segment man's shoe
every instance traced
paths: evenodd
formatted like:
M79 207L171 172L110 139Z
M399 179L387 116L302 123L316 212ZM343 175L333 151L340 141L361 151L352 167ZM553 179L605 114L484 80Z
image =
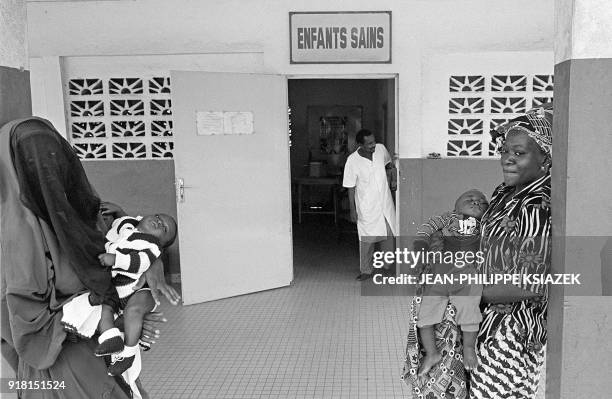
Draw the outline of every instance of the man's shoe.
M361 273L355 278L359 281L364 281L369 279L372 278L373 275L371 274Z

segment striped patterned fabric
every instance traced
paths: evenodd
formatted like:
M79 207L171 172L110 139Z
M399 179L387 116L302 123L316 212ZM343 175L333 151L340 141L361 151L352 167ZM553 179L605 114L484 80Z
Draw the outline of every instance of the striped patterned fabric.
M112 225L106 236L107 242L105 246L107 253L115 254L116 258L115 263L111 270L113 283L116 288L120 299L125 298L133 293L132 289L142 274L147 271L151 264L161 255L160 244L158 239L152 235L141 233L136 229L142 217L131 217L127 216L115 220Z
M517 287L542 295L537 299L505 304L488 304L484 311L477 344L478 366L472 373L470 399L489 399L494 392L496 397L521 399L534 398L539 381L540 368L543 362L546 337L547 286L532 279L522 279ZM490 275L501 273L519 274L523 276L544 275L550 272L551 250L550 174L544 175L510 198L514 188L502 184L495 190L489 207L482 219L481 230L482 234L481 245L485 260L481 272Z
M436 215L432 216L429 220L421 225L417 230L416 236L419 237L428 239L436 232L446 228L456 231L459 229L459 222L463 217L454 211L450 211L445 213L441 215Z
M486 342L481 342L477 344L478 366L471 374L470 391L470 398L477 399L494 397L520 399L535 398L539 382L540 371L544 362L545 348L529 349L525 341L525 332L518 323L511 317L506 317L500 325L495 334L494 338Z

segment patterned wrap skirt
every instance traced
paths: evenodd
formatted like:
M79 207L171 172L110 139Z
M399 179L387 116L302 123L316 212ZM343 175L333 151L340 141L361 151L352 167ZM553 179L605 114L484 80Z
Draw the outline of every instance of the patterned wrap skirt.
M506 315L490 337L479 339L476 349L478 360L478 366L469 376L465 373L462 354L461 332L455 321L456 310L450 302L445 311L442 322L435 326L436 345L442 356L442 360L423 378L417 377L420 362L424 354L418 338L417 322L422 295L421 289L411 301L406 356L401 377L410 388L415 399L437 399L441 398L464 399L535 399L541 371L545 358L545 349L541 346L529 344L528 333L510 313ZM488 306L484 313L495 311L496 306Z
M463 350L460 330L455 321L456 310L454 306L449 303L444 313L442 322L435 325L434 332L437 346L442 356L442 360L430 370L426 377L419 378L417 374L421 360L424 354L418 338L417 323L422 294L422 287L420 287L416 296L412 299L410 308L409 327L406 351L406 356L401 377L407 385L411 387L413 398L418 399L465 399L467 395L466 377L463 362Z
M544 362L545 351L544 347L529 345L527 337L527 333L512 314L507 314L490 337L479 341L476 348L478 363L477 368L471 372L471 377L469 395L469 399L489 399L493 398L522 399L532 399L536 397L542 366ZM490 310L495 306L490 306L485 310L485 314Z

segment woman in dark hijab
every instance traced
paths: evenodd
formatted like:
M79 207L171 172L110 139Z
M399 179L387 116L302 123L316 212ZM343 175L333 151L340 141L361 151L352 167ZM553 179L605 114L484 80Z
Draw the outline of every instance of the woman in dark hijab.
M118 299L108 270L99 266L97 255L104 252L104 237L97 224L100 201L88 181L82 166L74 151L49 122L40 118L32 117L7 123L0 131L0 210L1 286L0 296L2 352L17 372L17 379L23 381L62 381L63 389L54 390L22 391L21 396L80 398L102 397L125 398L132 396L131 388L120 378L115 379L107 375L104 360L93 355L94 342L90 340L69 341L62 325L62 306L77 296L87 292L90 305L106 304L116 306ZM161 313L149 317L149 322L162 320Z

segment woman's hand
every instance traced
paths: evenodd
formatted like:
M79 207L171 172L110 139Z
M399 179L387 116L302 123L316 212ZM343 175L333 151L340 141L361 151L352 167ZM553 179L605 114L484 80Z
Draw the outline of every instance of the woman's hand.
M98 256L98 257L100 264L105 267L111 267L115 265L116 255L114 254L107 253L103 253Z
M118 218L123 217L127 215L123 209L117 205L113 203L109 202L101 202L100 207L98 218L102 220L102 225L99 226L105 236L111 227L114 220Z
M100 213L104 216L112 216L113 218L117 218L127 216L127 213L119 206L118 205L111 202L101 202L100 207Z
M444 239L443 234L441 231L437 231L432 234L430 238L430 242L428 250L434 252L440 252L444 251Z
M161 292L172 305L177 305L180 300L180 296L174 288L166 283L163 268L163 263L159 257L139 279L133 290L136 291L144 286L145 281L151 290L151 294L156 304L159 305L160 303L159 297Z
M158 327L158 323L166 323L167 321L162 312L152 312L144 314L143 321L140 339L142 346L149 347L156 342L160 335L160 331ZM122 315L116 318L114 323L115 327L124 332L124 316Z
M151 312L144 315L141 334L140 339L145 346L149 347L156 342L160 335L160 331L157 325L159 323L163 323L167 322L167 319L163 317L163 312Z

